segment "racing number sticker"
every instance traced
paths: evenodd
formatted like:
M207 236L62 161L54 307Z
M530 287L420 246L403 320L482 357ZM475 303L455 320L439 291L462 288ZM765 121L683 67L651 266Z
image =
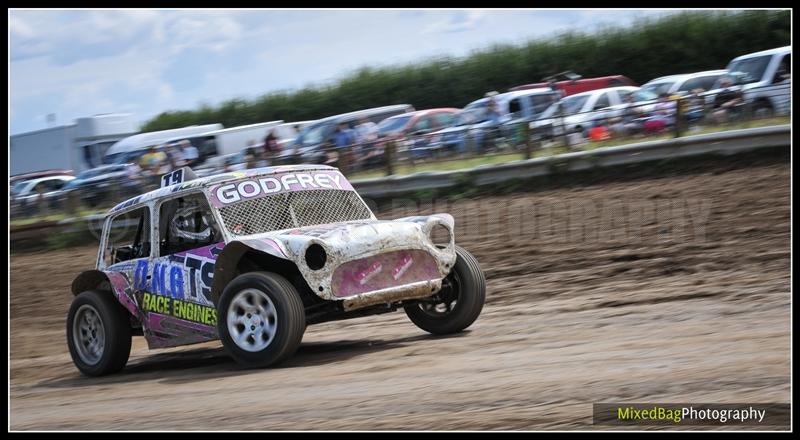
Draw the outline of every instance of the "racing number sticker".
M162 188L168 186L180 183L182 183L184 179L184 171L182 167L170 173L165 174L162 178L161 186Z

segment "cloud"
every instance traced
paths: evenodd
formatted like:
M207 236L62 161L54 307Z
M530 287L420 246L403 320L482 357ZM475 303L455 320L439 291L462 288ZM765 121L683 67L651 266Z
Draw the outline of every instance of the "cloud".
M241 38L243 33L242 26L230 17L214 15L207 16L193 16L177 18L168 25L165 38L170 42L171 50L176 52L186 48L205 48L217 52L221 52Z
M576 11L532 11L418 10L401 11L359 10L272 11L232 10L112 10L20 11L9 12L11 133L43 128L42 114L56 113L60 122L102 112L132 112L140 122L166 110L194 109L200 101L213 105L237 97L251 98L276 91L326 83L360 67L409 63L440 55L457 57L498 42L515 43L604 19L623 23L634 14L627 11L581 14Z
M423 34L449 33L462 32L474 29L479 26L486 16L486 11L460 11L454 13L449 17L431 24L423 30Z

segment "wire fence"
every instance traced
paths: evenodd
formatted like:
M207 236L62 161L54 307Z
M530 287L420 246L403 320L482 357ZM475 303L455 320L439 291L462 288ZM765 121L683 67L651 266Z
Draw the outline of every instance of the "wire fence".
M349 178L372 177L409 173L419 170L454 169L507 160L522 159L633 142L778 123L790 115L790 81L742 92L735 88L713 93L694 93L648 101L624 103L595 110L571 112L560 107L548 118L518 118L495 124L485 122L433 131L392 135L373 141L341 146L328 142L305 152L286 151L269 159L268 165L313 163L336 166ZM126 176L94 184L81 185L73 189L10 199L12 220L26 217L54 215L71 216L86 210L102 210L128 198L159 187L158 177L142 174L133 179ZM266 165L245 155L238 155L239 161L228 162L203 170L205 175Z

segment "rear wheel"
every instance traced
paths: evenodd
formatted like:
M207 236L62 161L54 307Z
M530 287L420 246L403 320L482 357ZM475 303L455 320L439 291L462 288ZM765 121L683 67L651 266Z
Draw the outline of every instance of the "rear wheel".
M774 111L769 101L764 100L760 100L755 104L754 111L755 118L770 118L774 116Z
M218 305L218 332L223 345L231 356L239 363L248 367L264 367L277 364L291 357L300 345L306 325L303 303L297 291L290 282L278 274L267 272L251 272L238 276L225 288Z
M87 291L76 296L69 310L67 320L67 339L69 351L75 365L84 374L90 376L100 376L117 372L123 369L129 357L131 348L131 331L129 314L110 292Z
M476 259L469 252L456 245L457 260L450 274L443 280L442 289L435 295L418 303L403 308L411 321L420 328L430 333L437 334L447 334L459 332L470 326L477 318L482 310L485 300L485 277Z

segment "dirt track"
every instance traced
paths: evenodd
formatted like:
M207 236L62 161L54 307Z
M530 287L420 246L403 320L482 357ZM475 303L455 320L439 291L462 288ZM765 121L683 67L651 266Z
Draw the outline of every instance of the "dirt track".
M13 256L11 264L11 429L591 429L592 402L788 402L790 386L790 169L788 161L741 169L727 168L687 175L480 199L438 207L455 213L459 243L476 255L488 277L488 298L483 314L467 332L453 337L432 337L414 327L402 312L309 327L298 354L283 368L241 371L216 343L148 353L142 338L135 338L130 362L122 374L99 379L84 379L72 365L66 348L64 324L72 275L93 265L96 248ZM378 217L398 217L416 211L397 209Z

